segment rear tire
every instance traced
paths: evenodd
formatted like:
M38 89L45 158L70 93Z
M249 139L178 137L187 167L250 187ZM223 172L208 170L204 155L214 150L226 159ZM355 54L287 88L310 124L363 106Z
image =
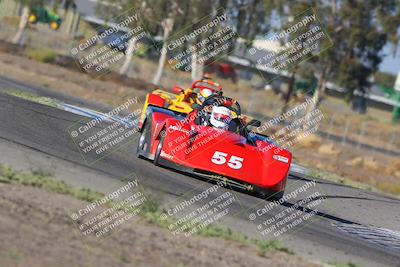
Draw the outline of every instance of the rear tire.
M283 198L284 194L284 191L274 192L267 190L263 189L259 189L258 191L257 189L257 194L264 199L271 201L277 201Z
M145 120L144 124L142 127L141 135L140 135L137 148L137 156L140 157L148 157L150 151L150 147L151 143L150 144L151 134L151 118L147 117Z
M159 162L160 156L164 141L166 132L164 128L160 133L161 137L160 138L159 144L158 144L154 159L153 163L155 164L153 165L160 166Z

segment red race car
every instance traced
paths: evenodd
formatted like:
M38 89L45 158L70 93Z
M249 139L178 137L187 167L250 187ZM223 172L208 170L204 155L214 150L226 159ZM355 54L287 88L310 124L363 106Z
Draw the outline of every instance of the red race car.
M139 157L143 157L153 160L154 164L163 166L197 175L208 179L223 180L233 186L260 194L264 197L282 198L291 162L291 153L277 146L268 140L267 136L251 131L251 127L260 126L260 121L254 120L246 122L246 117L242 117L239 103L231 98L219 95L215 95L206 99L201 106L194 104L194 110L185 116L161 107L150 106L146 109L145 119L139 130L141 134L138 144L137 152Z

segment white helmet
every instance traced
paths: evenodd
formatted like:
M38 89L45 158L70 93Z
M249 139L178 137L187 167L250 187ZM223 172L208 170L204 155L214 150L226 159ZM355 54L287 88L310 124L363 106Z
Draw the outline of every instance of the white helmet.
M232 119L232 115L231 111L227 108L222 106L214 106L212 109L210 120L211 125L217 128L223 129L227 130Z

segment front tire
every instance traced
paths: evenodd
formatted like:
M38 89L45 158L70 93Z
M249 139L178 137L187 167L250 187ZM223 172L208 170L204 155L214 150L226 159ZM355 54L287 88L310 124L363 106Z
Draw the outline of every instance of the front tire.
M160 140L155 154L154 161L153 160L154 165L159 166L160 166L159 162L160 156L164 141L166 132L164 128L160 133Z
M141 135L140 135L137 148L137 156L140 157L148 157L148 156L150 152L150 148L151 142L150 143L151 135L151 118L147 117L149 118L146 118L143 126L142 127Z

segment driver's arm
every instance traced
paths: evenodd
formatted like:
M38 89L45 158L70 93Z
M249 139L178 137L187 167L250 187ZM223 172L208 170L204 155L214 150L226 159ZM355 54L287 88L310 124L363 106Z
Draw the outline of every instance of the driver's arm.
M192 104L195 103L196 97L195 95L194 97L194 93L193 89L189 88L190 89L187 89L182 93L183 97L183 101L188 102Z

